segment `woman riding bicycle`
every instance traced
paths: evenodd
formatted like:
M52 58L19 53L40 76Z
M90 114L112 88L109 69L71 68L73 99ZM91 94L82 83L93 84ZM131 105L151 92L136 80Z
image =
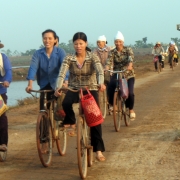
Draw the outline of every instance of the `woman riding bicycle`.
M55 95L57 96L62 94L58 92L62 87L66 72L69 70L69 75L68 84L69 88L74 89L79 89L83 86L90 86L89 88L91 93L94 97L98 105L98 90L97 86L93 86L93 84L97 84L97 80L101 91L105 90L104 79L104 74L102 66L99 59L95 54L91 53L89 48L87 46L87 36L82 32L77 32L73 37L73 42L75 51L76 51L74 55L70 55L65 58L60 69L60 70L56 85L56 90ZM76 123L75 114L72 107L72 103L79 103L79 93L77 92L68 91L65 97L62 105L66 115L63 123L65 127L70 127L74 129ZM105 149L102 137L102 133L101 124L90 128L91 132L91 144L93 147L93 151L96 152L96 156L97 160L102 161L106 160L102 153ZM74 135L74 131L72 131L71 134Z
M124 37L122 33L118 31L117 34L114 39L115 47L116 45L115 49L111 50L108 57L106 64L106 69L112 69L115 71L120 71L124 69L127 69L124 74L128 81L129 96L127 100L126 101L126 105L129 109L130 113L130 120L135 120L136 115L133 109L134 105L134 89L135 75L133 67L133 63L134 55L132 49L128 47L124 46ZM114 74L111 78L108 88L109 103L112 105L113 105L113 98L116 86L116 74Z
M164 69L164 62L162 60L162 54L164 54L164 50L163 47L162 47L160 42L157 42L152 51L152 53L154 56L155 58L157 56L160 64L161 62L162 65L162 69ZM156 72L158 68L157 66L157 62L158 61L154 62L155 70Z
M169 44L169 46L166 51L168 55L168 62L170 65L170 69L172 66L173 61L176 62L177 65L178 59L178 49L176 45L175 47L175 44L172 40Z
M98 46L94 51L94 52L99 58L103 67L104 70L105 68L105 64L108 57L109 51L110 53L110 49L107 45L106 47L107 42L106 38L103 34L102 36L99 36L97 40L97 46ZM104 79L104 83L107 87L110 81L110 74L108 71L106 74L105 72Z

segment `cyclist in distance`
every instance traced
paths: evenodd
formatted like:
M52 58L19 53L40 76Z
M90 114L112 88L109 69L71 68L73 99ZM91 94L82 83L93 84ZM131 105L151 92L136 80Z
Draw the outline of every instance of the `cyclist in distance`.
M68 87L72 89L79 89L83 86L88 86L91 93L98 104L98 90L97 86L93 86L93 84L97 84L97 80L100 87L101 92L106 89L104 82L104 72L98 56L91 52L91 50L87 46L87 37L85 33L81 32L77 32L73 37L73 41L75 52L73 55L69 55L65 58L61 67L57 81L55 95L58 96L62 94L58 92L62 87L66 72L69 70ZM62 104L64 110L66 115L64 121L64 127L70 127L74 130L68 135L75 135L74 131L76 122L75 115L72 106L73 103L79 103L79 93L77 92L67 91L67 93ZM105 149L104 144L102 137L102 131L101 124L90 128L91 134L91 144L93 147L93 151L96 152L96 159L99 161L105 161L105 158L102 153Z
M166 52L168 55L168 63L170 64L170 68L172 66L171 61L172 57L176 63L177 66L178 64L178 58L179 60L178 52L178 48L174 42L172 40L169 44L168 48L167 46Z
M110 51L106 64L106 70L111 69L112 69L115 71L120 71L124 69L128 69L127 70L125 73L125 77L127 78L129 93L128 99L126 101L126 107L130 108L129 109L130 115L130 120L135 120L136 115L133 109L134 105L134 91L135 75L133 67L133 63L134 55L132 49L128 47L124 46L124 38L123 34L119 31L118 31L114 39L115 48ZM116 74L113 74L113 75L111 78L108 88L109 103L112 105L113 105L113 98L116 86Z
M163 64L162 65L162 69L164 69L164 64L162 60L162 54L164 54L164 50L163 47L162 47L160 42L157 42L154 47L152 51L152 55L153 53L154 57L157 56L159 60L159 63ZM155 70L156 72L158 68L157 66L157 62L154 62Z

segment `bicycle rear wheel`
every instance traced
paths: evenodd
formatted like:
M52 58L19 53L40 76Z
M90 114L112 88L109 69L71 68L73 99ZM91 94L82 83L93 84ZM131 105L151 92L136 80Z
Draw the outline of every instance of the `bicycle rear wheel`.
M7 155L7 151L0 151L0 162L4 162L6 159Z
M107 104L107 100L106 91L99 91L99 106L102 113L103 118L105 119L106 117Z
M86 126L85 128L86 124L84 122L83 118L81 117L80 116L77 122L77 153L78 163L79 173L82 179L86 178L87 174L87 150L86 143L87 145L86 132L87 134L86 130Z
M44 167L48 167L51 163L52 159L52 130L50 122L46 114L47 113L40 113L37 120L36 131L36 137L38 153L39 157L41 162Z
M113 117L115 130L118 132L120 129L121 121L122 117L121 104L120 94L117 92L114 93L113 109Z
M67 147L67 138L66 129L64 127L60 127L60 122L58 121L56 121L56 131L55 135L56 143L58 151L61 156L65 155Z

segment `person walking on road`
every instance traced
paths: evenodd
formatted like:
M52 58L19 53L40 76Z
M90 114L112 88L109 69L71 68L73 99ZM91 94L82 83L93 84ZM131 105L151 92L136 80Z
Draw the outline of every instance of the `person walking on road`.
M66 56L61 67L57 81L55 95L60 97L61 93L58 92L62 87L66 72L69 70L69 74L68 85L71 89L79 89L83 86L88 86L91 93L98 104L98 90L97 86L93 86L93 84L97 84L97 80L100 87L101 92L106 89L104 82L104 72L98 56L91 52L91 50L87 46L87 37L85 33L81 32L77 32L73 37L73 41L75 52L75 54ZM77 92L67 91L67 93L62 104L64 110L66 115L64 121L64 126L68 128L69 127L75 130L75 125L76 121L74 112L72 106L73 103L79 103L79 93ZM102 153L105 149L104 144L102 137L102 133L101 124L90 128L91 132L91 144L93 147L93 151L96 152L96 159L99 161L105 161L105 158ZM74 130L68 135L75 135Z
M114 38L115 48L110 51L108 58L106 62L106 70L111 69L113 69L113 71L120 71L126 69L125 75L128 80L127 79L128 84L129 94L128 98L126 101L126 107L130 108L129 109L130 115L130 119L131 121L135 120L136 116L136 115L133 109L134 107L134 91L135 75L133 67L133 63L134 55L132 49L128 47L124 46L124 37L123 35L119 30ZM113 104L113 99L116 86L116 80L117 82L116 75L115 73L111 78L108 88L108 92L109 102L112 106Z
M7 93L7 89L9 86L12 80L12 69L11 64L9 59L5 54L1 53L0 54L0 82L4 82L2 83L4 84L0 85L0 94L5 104L7 104L7 100L8 98L6 94ZM8 119L5 111L0 117L0 151L7 151L8 139ZM4 46L0 41L0 48L3 48Z

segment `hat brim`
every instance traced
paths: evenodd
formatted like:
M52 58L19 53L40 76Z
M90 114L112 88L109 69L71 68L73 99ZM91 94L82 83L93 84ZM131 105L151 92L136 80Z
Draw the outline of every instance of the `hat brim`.
M3 48L4 46L4 45L0 43L0 48Z

